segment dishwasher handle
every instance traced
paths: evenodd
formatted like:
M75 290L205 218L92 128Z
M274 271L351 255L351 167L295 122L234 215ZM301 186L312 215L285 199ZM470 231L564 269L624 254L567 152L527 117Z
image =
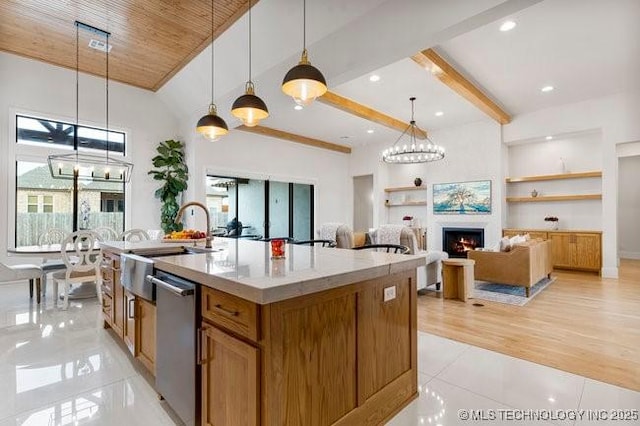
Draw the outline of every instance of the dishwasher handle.
M157 278L151 275L147 275L146 278L147 282L154 284L178 296L189 296L194 294L194 289L183 289L175 286Z

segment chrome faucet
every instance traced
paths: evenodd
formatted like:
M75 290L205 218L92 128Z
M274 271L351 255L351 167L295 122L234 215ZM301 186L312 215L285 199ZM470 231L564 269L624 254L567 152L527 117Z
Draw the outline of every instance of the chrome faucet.
M206 224L207 228L206 235L206 243L205 248L212 248L212 239L210 219L210 214L207 208L203 203L194 201L183 204L178 211L175 219L175 223L180 223L184 212L189 206L194 206L201 207L205 211L206 215Z

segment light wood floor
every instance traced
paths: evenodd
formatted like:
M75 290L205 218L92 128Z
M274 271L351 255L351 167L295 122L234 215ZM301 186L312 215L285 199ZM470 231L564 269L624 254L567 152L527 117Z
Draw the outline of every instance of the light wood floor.
M544 290L526 305L521 307L478 300L484 307L475 307L472 300L466 303L438 298L434 292L418 297L418 329L423 331L577 374L634 390L640 391L640 260L622 260L619 279L606 279L593 275L580 273L555 271L556 281Z

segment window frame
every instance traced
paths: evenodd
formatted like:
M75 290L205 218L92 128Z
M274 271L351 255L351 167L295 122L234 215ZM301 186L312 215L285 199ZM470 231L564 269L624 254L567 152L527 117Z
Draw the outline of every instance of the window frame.
M64 154L74 151L61 145L37 143L17 143L17 117L19 116L56 122L73 123L75 119L59 114L44 114L38 111L9 107L7 119L10 123L13 119L13 125L7 126L7 153L5 163L5 171L7 179L7 191L0 195L0 200L6 207L6 243L8 248L15 248L17 240L17 162L29 162L46 164L49 155ZM128 142L134 133L125 127L115 125L109 127L109 131L125 133L125 154L110 150L110 154L127 161L132 162L128 151L130 147ZM123 228L127 229L132 213L131 205L132 193L131 181L124 185L124 199L125 207L123 211ZM83 120L78 124L82 127L101 129L100 123Z

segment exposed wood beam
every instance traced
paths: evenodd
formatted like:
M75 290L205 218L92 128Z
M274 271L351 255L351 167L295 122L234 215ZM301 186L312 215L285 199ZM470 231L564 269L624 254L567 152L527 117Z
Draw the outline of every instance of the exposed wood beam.
M317 100L325 104L336 108L361 118L380 124L389 128L403 132L410 124L402 121L347 98L327 90L327 92ZM427 139L427 132L416 127L416 139Z
M332 143L304 136L292 133L263 126L249 127L242 125L236 127L237 130L285 140L291 142L297 143L323 149L335 151L348 154L352 151L350 147Z
M412 56L413 60L426 69L431 71L438 79L457 93L469 101L482 111L501 124L508 124L511 120L511 116L506 112L471 82L462 75L436 52L432 49L426 49Z

